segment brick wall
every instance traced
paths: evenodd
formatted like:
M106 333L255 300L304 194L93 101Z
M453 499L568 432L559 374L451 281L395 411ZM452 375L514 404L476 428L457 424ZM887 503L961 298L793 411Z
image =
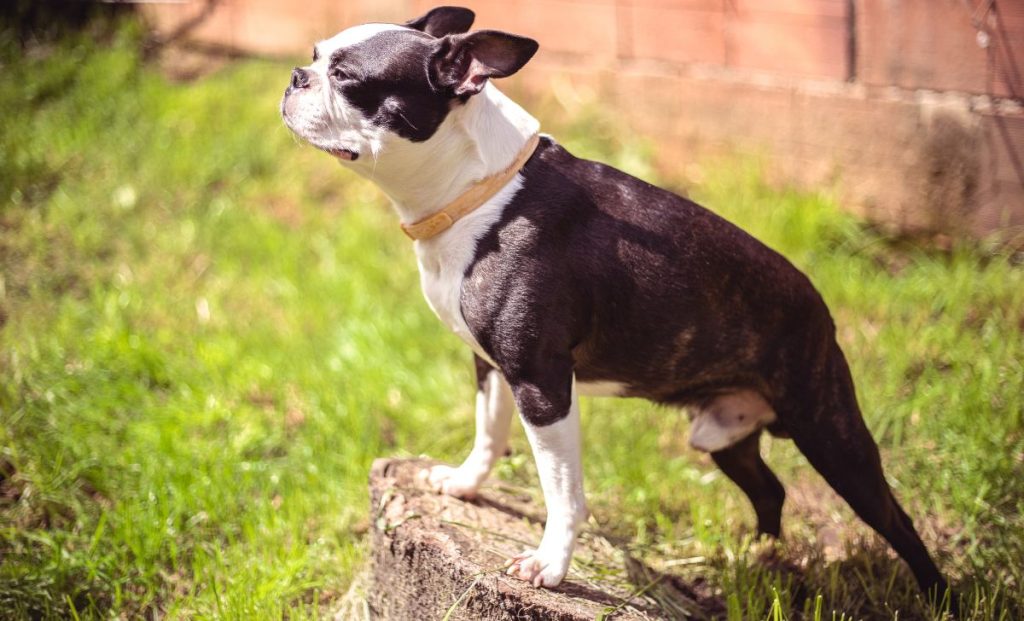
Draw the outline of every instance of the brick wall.
M542 92L554 81L595 90L639 131L652 136L661 147L663 165L678 167L710 154L745 150L763 154L776 178L805 185L837 184L848 206L869 217L906 228L977 233L1024 228L1024 0L464 0L478 14L475 27L502 29L537 38L542 49L517 86ZM352 24L370 21L405 21L439 3L419 0L307 0L301 4L270 0L201 1L146 5L144 9L160 33L177 33L191 41L262 54L305 55L316 40Z

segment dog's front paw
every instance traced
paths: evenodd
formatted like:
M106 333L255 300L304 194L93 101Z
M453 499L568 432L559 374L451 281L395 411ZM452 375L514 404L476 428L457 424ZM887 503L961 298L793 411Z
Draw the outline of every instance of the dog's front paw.
M481 484L486 477L487 473L478 468L468 467L464 464L459 467L453 467L446 465L437 465L423 471L422 476L435 491L458 498L474 498Z
M533 584L536 587L544 587L551 588L560 584L567 572L571 556L563 553L546 553L541 549L527 550L507 561L508 567L505 573Z

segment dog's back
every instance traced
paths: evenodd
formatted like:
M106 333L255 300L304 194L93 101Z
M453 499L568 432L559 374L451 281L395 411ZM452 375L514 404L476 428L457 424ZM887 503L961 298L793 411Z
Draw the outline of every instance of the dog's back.
M833 339L834 328L827 308L809 280L783 257L727 221L695 203L608 166L576 158L550 139L545 139L523 171L524 185L504 210L501 221L479 241L476 261L467 269L468 280L487 283L486 290L472 289L463 306L471 310L470 326L477 325L483 338L499 317L487 317L489 306L475 304L472 295L496 296L508 300L545 300L557 292L548 312L506 306L493 311L532 315L538 330L571 344L578 382L619 382L625 394L677 405L696 404L725 391L752 387L771 401L789 391L795 374L812 373L813 355Z

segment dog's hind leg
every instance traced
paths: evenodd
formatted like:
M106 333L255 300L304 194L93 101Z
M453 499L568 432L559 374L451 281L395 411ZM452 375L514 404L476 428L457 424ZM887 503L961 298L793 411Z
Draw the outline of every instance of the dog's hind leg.
M786 429L811 464L864 521L887 540L910 567L920 587L928 594L942 596L946 589L946 583L916 531L910 518L897 502L884 476L878 448L865 424L858 407L848 366L838 345L833 344L825 356L822 373L813 389L797 398L801 403L790 403L792 410L781 414Z
M777 537L781 536L781 516L785 495L783 486L761 457L759 449L760 429L728 448L710 453L713 460L724 473L743 490L750 500L756 513L758 533Z

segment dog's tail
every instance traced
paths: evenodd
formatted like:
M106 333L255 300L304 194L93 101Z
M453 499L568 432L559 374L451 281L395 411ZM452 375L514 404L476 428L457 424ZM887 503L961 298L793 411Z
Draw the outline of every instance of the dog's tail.
M946 590L946 583L925 547L909 517L899 504L885 479L878 449L864 421L858 405L850 370L842 351L833 338L823 353L815 387L797 407L803 411L790 418L787 429L800 450L837 493L843 497L860 518L885 538L908 564L921 588L942 597Z

